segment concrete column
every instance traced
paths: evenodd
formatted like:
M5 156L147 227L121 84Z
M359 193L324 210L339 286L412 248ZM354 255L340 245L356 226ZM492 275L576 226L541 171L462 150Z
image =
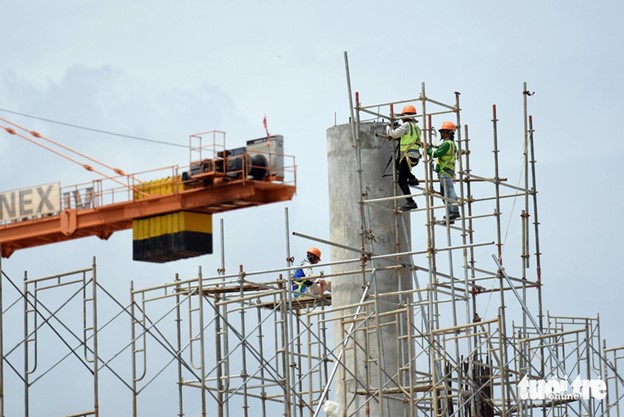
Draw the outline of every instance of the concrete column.
M385 254L408 250L410 246L405 241L401 221L405 222L409 241L409 213L397 214L393 211L394 203L390 201L364 205L364 230L360 213L360 201L364 192L366 199L389 197L394 195L392 187L392 166L385 167L395 148L397 142L375 137L375 133L383 133L383 125L379 123L361 124L359 133L362 176L362 191L359 184L356 149L353 145L351 125L345 124L327 129L330 219L330 240L339 244L358 249L362 247L362 234L366 235L365 244L366 252ZM376 311L380 313L396 309L400 303L398 295L388 298L380 297L375 306L367 306L356 324L359 329L355 338L349 341L344 358L346 369L338 369L330 399L339 403L343 408L348 404L347 416L383 416L392 417L407 416L409 409L396 391L398 369L404 361L398 349L399 337L405 328L403 316L392 316L378 320L375 316L365 322L361 321L366 314ZM371 274L354 273L349 275L336 277L332 279L332 305L335 310L345 306L354 305L338 314L345 316L354 313L364 291L363 282L371 280ZM412 288L411 273L403 269L399 273L392 271L376 272L367 301L375 300L375 294L388 293ZM351 321L335 322L332 331L334 346L341 345L350 326ZM331 246L331 261L358 258L359 253ZM358 264L332 266L332 273L355 271L362 266ZM395 257L384 261L366 262L366 268L380 267L397 264ZM381 403L369 396L380 387L380 375L383 390ZM400 247L396 245L397 232L400 240ZM405 199L399 199L399 206L405 203ZM380 373L379 366L384 370Z

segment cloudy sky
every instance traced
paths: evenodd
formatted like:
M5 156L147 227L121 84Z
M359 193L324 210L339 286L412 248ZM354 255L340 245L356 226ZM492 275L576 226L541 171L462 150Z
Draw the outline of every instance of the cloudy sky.
M615 0L579 1L397 1L389 3L364 1L177 1L23 0L3 3L0 36L4 54L0 60L0 115L128 172L188 162L186 145L190 133L215 129L226 131L229 146L236 147L265 134L261 121L266 114L270 132L284 135L286 152L296 156L298 168L298 193L292 202L219 215L214 218L215 230L224 219L227 271L234 272L241 263L250 271L285 265L284 207L288 207L291 230L328 239L326 128L347 121L349 111L343 52L348 52L353 87L367 104L417 97L424 82L430 97L452 104L455 90L461 92L462 121L470 126L473 151L491 163L491 104L498 104L500 146L507 150L501 174L515 183L521 166L523 81L535 92L529 104L535 122L545 305L553 314L602 317L603 335L611 346L624 344L620 324L624 271L620 257L622 225L618 215L622 201L619 168L624 152L621 123L623 87L621 66L624 59L622 19L624 4ZM215 235L217 254L160 266L133 262L131 231L114 234L107 242L92 238L17 252L2 264L4 271L18 281L26 269L33 277L90 266L92 256L97 256L101 283L125 300L131 279L140 287L171 280L176 272L191 277L200 265L206 274L214 274L220 265L219 236ZM90 181L96 177L75 165L29 143L0 133L0 189L9 190L56 181L66 185ZM160 144L64 126L11 112L173 144ZM300 258L310 242L293 237L293 255ZM490 166L472 168L484 175L494 175Z

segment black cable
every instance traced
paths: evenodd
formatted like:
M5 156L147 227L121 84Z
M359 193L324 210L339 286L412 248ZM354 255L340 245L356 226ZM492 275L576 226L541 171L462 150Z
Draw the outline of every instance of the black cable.
M119 133L87 127L40 117L22 113L6 109L0 108L0 111L38 120L70 127L89 131L104 134L122 137L125 138L166 145L187 148L187 145L184 145L175 143L156 140L134 136Z

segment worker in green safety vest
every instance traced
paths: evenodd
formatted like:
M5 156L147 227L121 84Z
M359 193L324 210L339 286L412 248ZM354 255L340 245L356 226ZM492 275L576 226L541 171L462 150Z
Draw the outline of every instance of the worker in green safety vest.
M438 174L440 182L440 193L445 198L446 214L445 218L451 223L460 216L456 193L454 187L455 168L457 155L457 149L454 140L454 133L456 129L456 125L450 121L444 121L439 130L443 142L434 150L433 146L427 149L428 155L432 157L436 160L435 170Z
M401 211L407 211L417 208L417 204L411 196L410 186L416 186L420 183L417 178L411 172L412 168L417 165L421 157L420 151L421 143L421 130L417 124L416 115L416 108L412 105L406 105L398 115L403 123L396 128L387 125L386 133L389 137L395 139L400 138L398 161L398 174L397 183L402 192L406 197L407 203L401 207Z

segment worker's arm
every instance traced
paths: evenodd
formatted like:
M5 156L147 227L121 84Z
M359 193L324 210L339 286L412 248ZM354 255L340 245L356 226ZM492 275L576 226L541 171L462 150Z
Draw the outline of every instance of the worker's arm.
M322 294L327 291L327 292L331 292L331 281L327 281L321 278L317 279L314 285L310 288L310 292L314 295L318 295Z
M305 274L306 278L312 276L313 274L313 270L310 264L309 264L303 268L303 270Z
M407 133L409 129L409 123L405 123L401 124L398 128L394 129L393 129L389 126L386 127L386 134L390 137L394 139L395 139L399 138Z
M444 141L434 152L434 147L430 147L427 149L428 155L433 157L434 158L438 158L443 156L447 154L447 153L450 149L450 144L448 141Z

